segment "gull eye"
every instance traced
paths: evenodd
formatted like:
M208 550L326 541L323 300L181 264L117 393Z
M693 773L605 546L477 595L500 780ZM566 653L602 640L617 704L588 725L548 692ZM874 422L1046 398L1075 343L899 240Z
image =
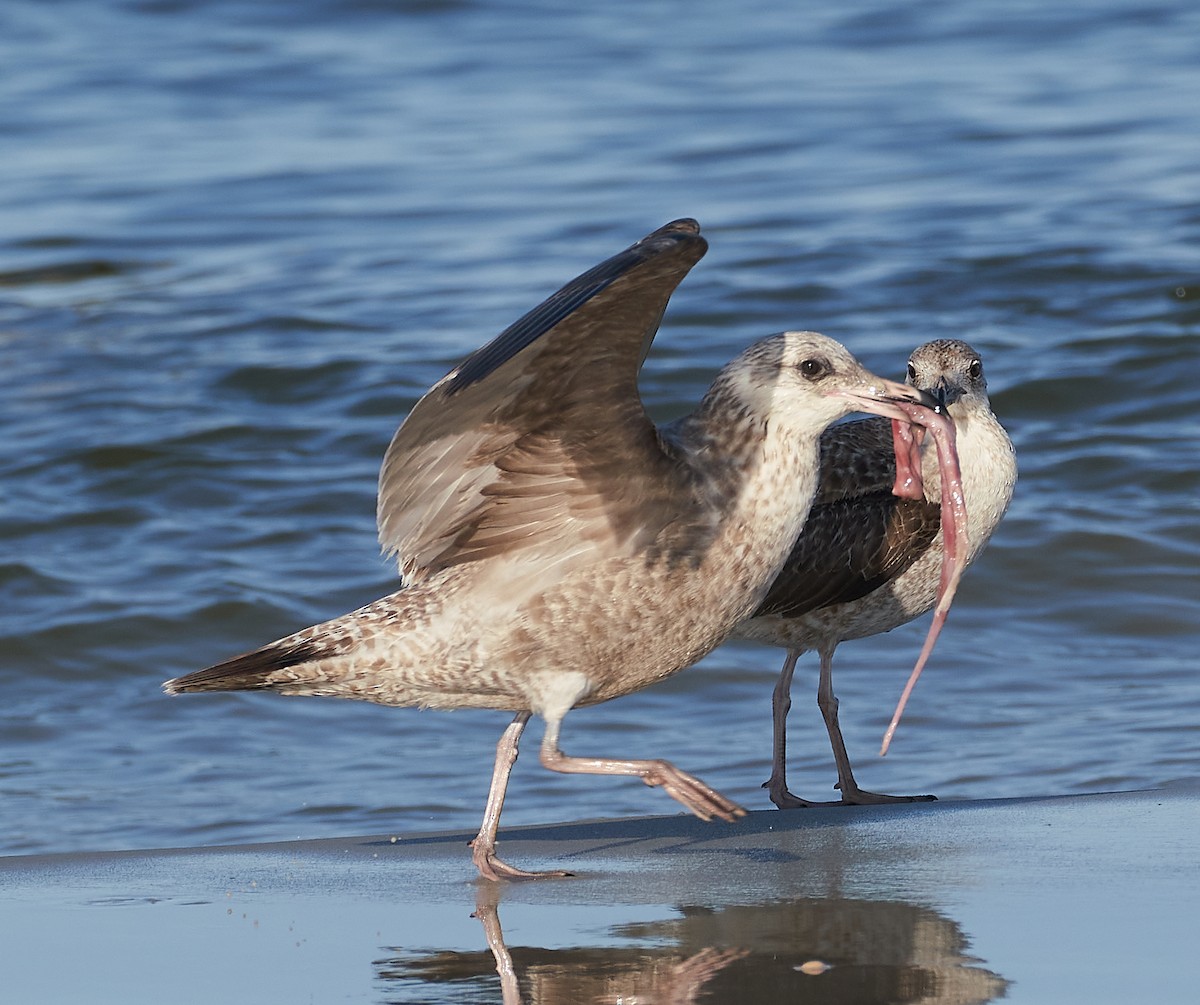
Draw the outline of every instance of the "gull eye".
M977 380L981 378L983 373L982 364L980 360L975 360L970 363L967 371L968 377L973 380Z
M808 359L801 362L798 368L804 377L811 381L815 381L826 375L829 371L829 366L824 360L818 359Z
M910 362L907 366L907 378L910 383L915 383L917 376L916 367Z

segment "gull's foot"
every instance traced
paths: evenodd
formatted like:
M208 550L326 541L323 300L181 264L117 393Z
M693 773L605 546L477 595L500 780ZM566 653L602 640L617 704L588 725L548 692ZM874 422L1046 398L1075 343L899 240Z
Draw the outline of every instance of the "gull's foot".
M771 802L780 809L795 809L825 806L832 806L845 805L841 800L831 801L816 801L804 799L793 794L789 791L784 783L772 779L763 783L762 787L768 789Z
M785 778L773 774L770 779L762 784L762 788L767 789L772 803L781 809L795 809L815 807L844 805L841 800L831 801L816 801L804 799L793 794L788 790Z
M732 964L750 955L750 950L741 948L721 949L708 947L671 967L666 973L666 990L669 994L669 1001L685 1003L695 1002L703 988L719 973Z
M895 795L875 793L860 789L856 786L843 790L840 805L871 805L937 801L937 797L933 795Z
M471 842L473 861L482 877L490 881L511 880L528 880L572 877L572 873L563 870L531 871L512 866L500 859L496 853L494 844L488 844L477 838Z
M780 809L790 809L852 805L869 805L935 801L937 797L933 795L914 795L910 796L882 794L862 790L855 786L847 788L839 800L823 801L807 800L792 794L787 788L785 783L773 778L764 783L762 787L768 789L771 801Z
M746 815L746 810L697 778L677 768L668 761L646 761L646 770L640 775L647 785L658 786L701 819L710 820L715 816L730 822Z

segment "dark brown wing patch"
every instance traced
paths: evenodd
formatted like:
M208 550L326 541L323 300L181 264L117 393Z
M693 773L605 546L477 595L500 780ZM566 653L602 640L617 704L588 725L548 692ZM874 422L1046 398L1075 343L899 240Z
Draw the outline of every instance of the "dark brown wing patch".
M821 438L821 477L816 503L852 498L879 492L890 492L896 476L895 456L891 430L891 419L873 417L836 424L827 429Z
M939 506L926 500L900 499L887 491L815 505L783 568L754 616L797 617L818 609L862 598L907 570L932 544L940 524Z

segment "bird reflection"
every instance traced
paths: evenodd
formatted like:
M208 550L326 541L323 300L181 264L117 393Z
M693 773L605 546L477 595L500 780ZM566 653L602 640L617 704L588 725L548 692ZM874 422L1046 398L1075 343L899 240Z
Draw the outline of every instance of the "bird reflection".
M807 898L774 903L713 908L683 907L675 917L614 927L610 944L559 948L507 947L500 923L497 889L480 890L474 915L481 923L489 951L404 951L376 964L390 1002L434 1001L433 985L457 985L453 1001L500 1001L505 1005L616 1005L635 1001L641 1005L684 1005L700 1001L715 1003L798 1000L835 1005L882 1003L921 1003L925 1005L973 1005L1002 998L1009 983L966 954L966 940L958 924L930 909L911 904L860 900ZM499 974L500 996L494 994Z

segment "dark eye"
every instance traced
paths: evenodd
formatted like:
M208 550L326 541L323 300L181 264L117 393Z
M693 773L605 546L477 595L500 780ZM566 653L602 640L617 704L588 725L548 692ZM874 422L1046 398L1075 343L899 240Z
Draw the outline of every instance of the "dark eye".
M907 378L910 383L914 383L916 381L917 377L915 366L910 362L907 366Z
M818 359L808 359L801 362L798 367L803 376L810 381L815 381L826 375L829 371L829 366L824 360Z
M973 360L969 366L967 372L970 379L977 380L982 377L983 370L981 362L978 360Z

